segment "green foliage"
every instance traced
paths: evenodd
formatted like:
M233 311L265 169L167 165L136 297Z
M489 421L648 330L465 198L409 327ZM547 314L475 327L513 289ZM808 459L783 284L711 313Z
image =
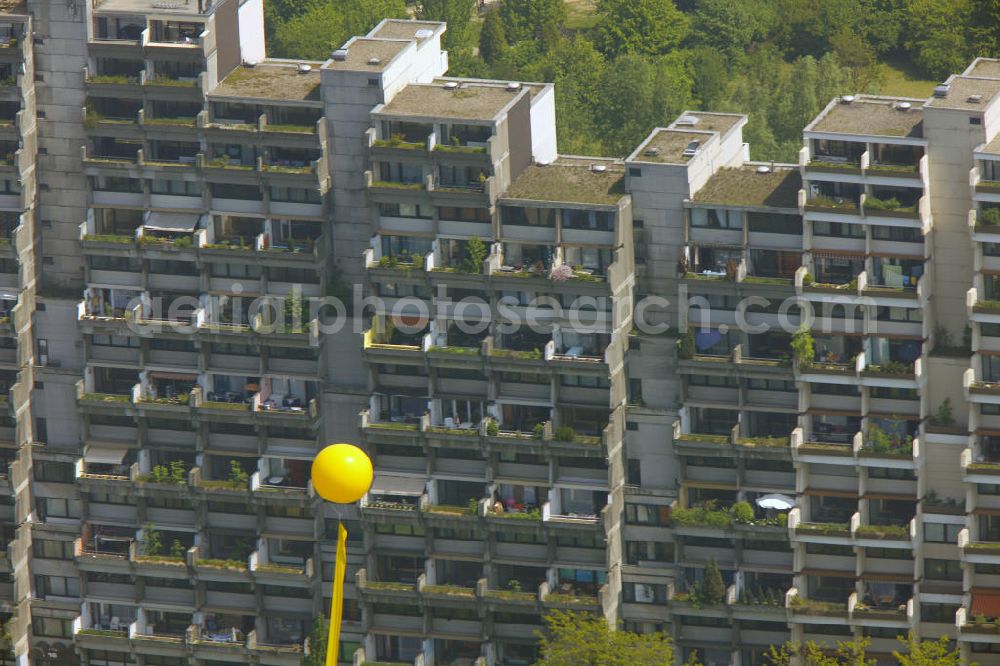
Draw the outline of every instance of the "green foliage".
M701 588L702 598L706 604L721 604L725 599L725 586L718 566L714 558L710 558L705 569L704 579Z
M757 0L745 0L741 2L731 2L727 0L697 0L692 15L692 22L689 39L692 44L709 49L730 61L734 61L745 53L755 43L765 39L774 19L773 7L768 3Z
M468 242L467 250L468 254L463 268L465 272L472 274L478 274L482 272L483 268L483 264L487 255L487 249L485 243L477 236L472 236Z
M815 357L814 344L815 344L813 336L810 330L806 327L802 325L793 335L791 341L790 346L794 353L800 368L805 368L811 365Z
M989 207L980 211L977 217L977 222L989 226L995 226L1000 225L1000 207Z
M487 423L486 428L487 436L494 437L499 434L499 425L495 420L491 419Z
M671 666L674 662L674 651L670 638L662 633L639 634L609 627L606 619L591 614L562 611L554 611L544 618L546 631L537 633L540 640L540 658L534 666L576 666L589 664L605 666Z
M154 527L152 523L146 523L143 527L141 535L141 541L143 548L143 554L153 556L160 555L163 551L163 545L161 535Z
M795 663L804 666L874 666L877 660L867 655L871 639L866 638L855 641L838 641L835 651L828 649L827 645L813 642L799 643L788 642L781 646L772 646L765 656L769 664L776 666L790 666ZM936 640L920 640L912 632L906 637L900 636L896 638L905 648L892 653L899 666L959 666L963 663L958 648L953 646L946 635ZM970 662L967 666L976 666L975 662Z
M184 461L182 460L174 460L170 462L170 481L176 484L183 484L186 480L186 476L187 474Z
M953 73L963 71L972 53L968 40L968 31L972 23L973 0L910 0L907 4L907 10L904 33L904 45L916 65L930 76L942 79Z
M333 49L338 47L352 36L365 34L383 18L405 18L407 14L404 0L366 0L360 3L353 0L307 0L301 3L295 3L288 0L279 0L275 9L268 13L270 55L275 57L325 60Z
M234 460L230 460L230 471L228 479L233 486L238 487L245 487L248 481L249 477L247 473L242 467L238 461Z
M678 358L685 360L689 360L693 358L696 352L695 340L693 331L689 329L678 339Z
M426 20L437 20L446 22L448 27L443 37L443 48L449 51L450 58L460 51L466 51L471 49L471 28L470 23L473 13L474 3L469 0L422 0L419 18Z
M504 31L509 42L535 41L544 49L555 43L558 38L559 28L565 19L566 11L563 0L505 0L499 4L499 14L503 23Z
M507 49L507 38L498 8L495 4L490 8L485 17L479 39L479 54L486 63L493 64L501 58Z
M738 523L745 524L752 523L754 519L754 512L752 506L747 501L738 501L731 507L731 511L734 521Z
M597 11L601 18L599 25L599 41L602 51L609 55L634 54L650 56L663 55L677 48L686 35L689 25L689 18L677 9L672 0L598 0Z
M544 424L540 423L536 423L533 428L532 433L532 437L535 439L542 439L544 435Z
M183 558L185 554L186 550L182 542L178 539L174 539L171 545L170 554L172 557L179 558Z
M935 426L947 427L955 425L955 419L953 413L953 408L949 397L946 397L939 405L937 410L929 419L931 424Z
M569 426L561 426L556 428L552 438L556 441L563 442L571 442L575 440L576 436L575 430Z
M308 637L309 653L301 659L301 666L325 666L326 662L327 640L328 636L329 622L327 618L321 616L316 618L311 629Z
M919 640L912 631L905 639L899 636L898 640L905 645L906 652L893 651L893 655L897 660L900 666L962 666L960 652L957 647L953 648L948 636L942 636L937 640ZM974 662L968 666L975 666Z

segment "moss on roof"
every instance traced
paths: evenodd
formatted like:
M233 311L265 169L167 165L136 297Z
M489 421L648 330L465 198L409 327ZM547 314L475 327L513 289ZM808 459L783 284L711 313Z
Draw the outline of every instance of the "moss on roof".
M384 39L369 39L361 38L353 41L347 47L347 59L342 61L330 60L324 66L331 69L354 71L370 71L375 72L384 70L394 57L407 46L410 42Z
M861 98L849 103L836 103L811 129L818 132L838 133L860 135L898 137L921 137L923 115L919 100L900 100ZM909 101L912 105L911 109L904 111L895 106L901 101Z
M466 83L454 89L445 88L443 84L412 84L405 87L383 108L382 113L390 115L408 115L426 117L490 121L524 89L514 92L495 86L482 86Z
M235 69L212 91L212 95L222 96L290 100L319 101L320 74L317 63L310 63L314 65L312 71L305 73L299 73L295 65L260 64L251 68L240 66Z
M504 195L504 198L602 205L615 205L624 195L624 171L620 168L608 168L603 172L594 172L589 164L556 163L548 165L532 165L520 174Z
M676 120L673 126L679 129L689 129L701 131L712 131L717 132L721 135L724 135L741 120L745 117L739 114L733 114L713 113L696 111L692 112L684 112L683 116L691 116L697 118L698 122L692 126L687 126L677 125Z
M980 59L974 66L971 71L967 72L966 75L976 77L1000 78L1000 61L992 59Z
M777 169L768 173L756 173L757 166L747 166L739 168L726 168L718 170L693 197L693 201L701 203L714 203L739 206L758 207L798 208L798 192L801 187L801 179L798 171L794 169Z
M983 110L1000 89L1000 79L984 78L972 78L961 76L952 79L947 96L942 98L934 97L928 102L928 107L967 110ZM979 96L979 101L969 101L972 96Z
M693 141L698 141L703 144L710 139L712 135L704 131L699 126L682 131L671 129L658 129L644 145L640 147L635 159L638 161L673 164L686 164L690 158L683 155L684 150Z
M423 29L430 30L435 30L442 24L435 21L422 21L398 19L394 19L386 22L382 27L367 36L382 39L416 39L416 32Z

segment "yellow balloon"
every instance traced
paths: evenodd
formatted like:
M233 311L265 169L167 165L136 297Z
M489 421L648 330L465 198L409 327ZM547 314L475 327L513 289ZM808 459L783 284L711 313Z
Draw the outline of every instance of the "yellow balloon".
M373 468L370 458L359 448L351 444L340 443L327 446L313 460L311 475L314 489L319 496L330 502L348 504L356 502L367 493L373 481Z

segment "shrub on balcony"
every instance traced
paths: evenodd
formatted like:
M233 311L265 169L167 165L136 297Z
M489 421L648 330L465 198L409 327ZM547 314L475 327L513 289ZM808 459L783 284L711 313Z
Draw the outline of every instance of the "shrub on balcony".
M487 423L486 428L486 432L488 436L493 437L497 436L499 433L499 425L496 420L490 419Z
M798 362L800 368L807 368L811 365L815 355L815 342L810 329L803 325L793 334L790 345Z
M865 203L865 207L874 210L894 210L899 209L902 205L900 201L895 197L891 197L886 199L882 199L872 196L866 198Z
M468 255L464 263L463 268L464 272L472 274L477 274L481 273L483 264L487 255L487 250L486 246L478 236L474 235L469 240L467 246Z
M678 358L685 360L689 360L694 357L696 350L693 330L687 329L678 341Z
M978 214L978 222L988 226L1000 226L1000 207L988 207L990 208L985 208Z
M732 517L735 522L742 524L748 524L753 522L754 518L754 512L752 506L747 501L738 501L731 508Z
M931 425L942 427L949 427L955 425L955 419L953 415L953 409L950 401L950 397L946 397L941 403L935 413L929 419Z
M569 426L560 426L554 431L553 440L561 442L571 442L575 440L576 434L573 428Z
M542 439L544 435L544 431L545 429L543 423L536 423L532 430L532 437L535 439Z

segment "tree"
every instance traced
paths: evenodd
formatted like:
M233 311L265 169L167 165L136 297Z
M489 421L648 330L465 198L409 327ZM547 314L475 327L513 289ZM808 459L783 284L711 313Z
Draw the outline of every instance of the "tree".
M444 47L450 52L464 51L471 49L470 38L470 22L473 14L474 0L423 0L419 15L421 19L443 21L447 23L447 29L444 35Z
M163 550L163 546L160 533L156 530L152 523L146 523L143 527L141 536L141 540L143 547L144 554L148 556L153 556L160 555Z
M925 640L921 641L911 631L905 640L901 636L898 640L906 646L906 652L893 651L893 655L897 660L900 666L962 666L960 650L951 648L950 642L947 636L942 636L936 641ZM973 662L970 666L976 666Z
M588 614L563 611L555 611L545 617L546 631L539 633L541 657L534 666L669 666L673 664L673 646L669 637L661 633L639 634L622 630L612 630L604 618Z
M598 0L597 10L601 17L599 25L599 43L603 52L611 56L623 54L662 55L676 49L687 34L689 23L688 17L679 11L672 0Z
M271 55L276 57L310 59L326 59L332 50L338 47L348 38L343 17L328 3L324 3L279 25L270 37Z
M511 43L532 40L540 42L541 50L546 50L558 35L558 30L565 19L566 12L563 0L502 0L499 6L499 13L507 39Z
M328 619L321 616L315 619L308 638L308 653L301 659L301 666L325 666L326 660L327 643L329 623Z
M694 74L693 83L693 94L699 100L701 108L705 110L713 110L720 109L727 98L727 92L730 78L726 66L725 58L717 49L707 46L702 46L692 49L690 58L692 70Z
M503 22L500 17L499 11L494 5L486 14L479 38L479 54L484 61L491 64L498 60L507 49L507 40Z
M964 68L969 60L970 50L967 37L972 21L972 0L909 0L904 45L915 63L930 77L943 78Z
M830 654L825 644L820 644L810 641L804 644L788 642L779 647L771 646L765 656L772 666L791 666L796 663L805 666L875 666L876 660L867 657L866 652L871 639L865 638L858 641L839 641L834 653Z
M463 268L465 272L475 274L480 274L483 268L483 264L488 253L485 243L476 235L473 235L468 242L467 250L468 254Z
M701 588L702 602L712 605L724 603L726 590L719 568L714 558L710 558L705 568L704 579Z
M692 25L689 37L692 44L711 48L731 61L744 53L755 42L765 39L775 16L770 5L756 0L744 0L740 2L732 2L728 0L698 0L692 18Z

